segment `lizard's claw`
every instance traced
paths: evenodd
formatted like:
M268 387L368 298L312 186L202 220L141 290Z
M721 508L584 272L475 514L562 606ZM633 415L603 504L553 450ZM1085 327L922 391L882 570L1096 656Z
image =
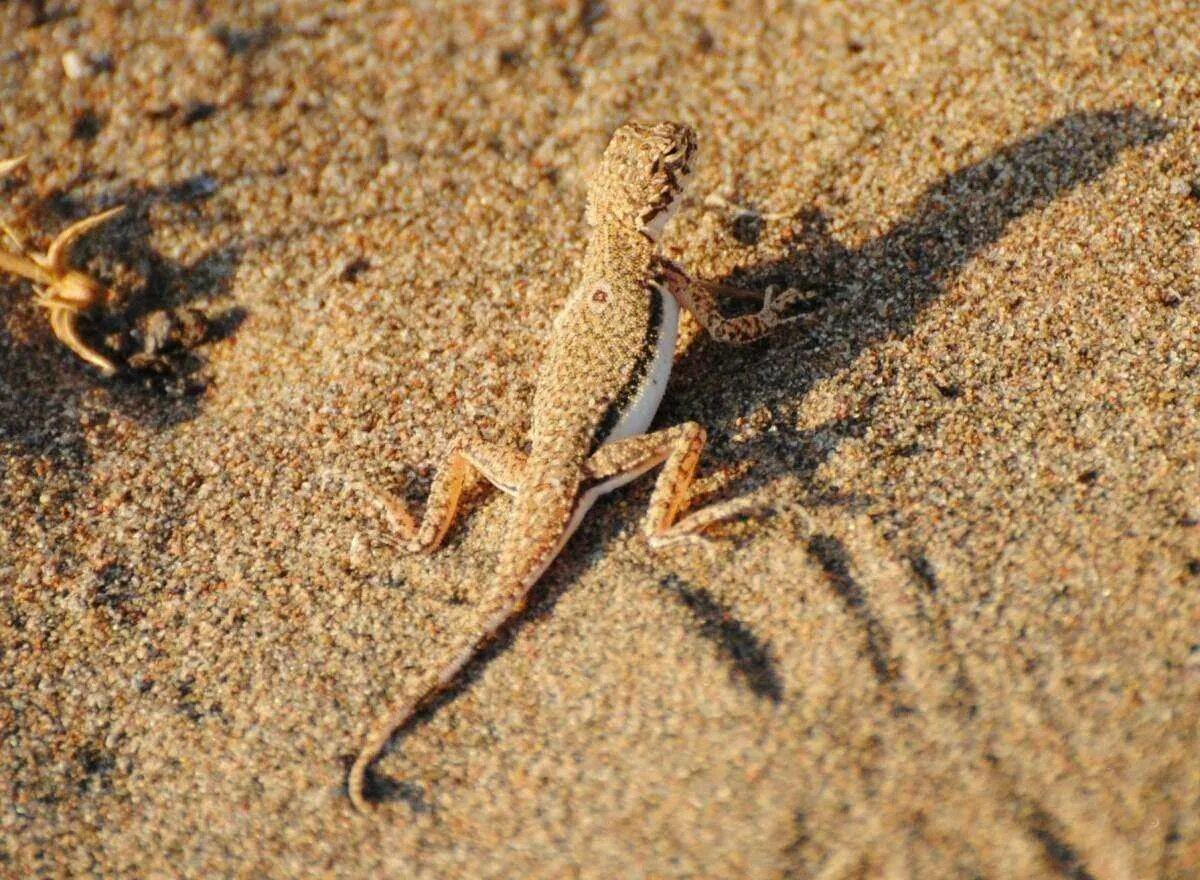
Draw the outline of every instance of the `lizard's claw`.
M708 534L708 530L717 525L740 519L764 517L773 512L771 507L756 499L749 497L741 497L702 508L694 512L667 530L647 537L651 549L658 550L687 543L711 551L715 549L718 542Z
M680 530L673 529L661 534L648 536L647 542L651 549L657 551L684 545L696 547L709 551L713 549L716 542L712 537L700 531Z
M402 501L390 493L373 487L366 487L371 498L382 508L390 526L405 539L403 545L408 552L420 552L422 548L417 536L419 530L416 522Z
M785 315L789 309L795 306L811 302L817 297L817 292L809 290L801 290L797 288L789 287L780 292L777 286L772 285L766 289L763 299L763 309L779 316Z

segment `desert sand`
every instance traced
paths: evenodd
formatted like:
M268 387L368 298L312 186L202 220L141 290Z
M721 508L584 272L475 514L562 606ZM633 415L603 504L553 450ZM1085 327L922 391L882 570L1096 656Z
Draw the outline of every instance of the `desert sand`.
M0 4L0 158L29 152L28 168L0 184L0 216L40 246L72 221L119 203L127 212L76 246L73 258L115 291L86 331L127 366L107 381L56 342L27 282L0 280L0 877L1200 878L1200 11L1193 2L629 3L54 2ZM815 326L737 350L710 342L687 323L659 426L694 419L709 428L703 470L747 467L726 493L760 500L762 515L722 527L710 546L651 553L639 529L652 482L645 478L601 502L541 582L531 609L373 768L374 816L356 815L345 794L345 769L373 718L474 634L510 502L480 489L441 553L407 557L364 486L420 501L446 443L461 432L522 444L542 346L586 244L583 207L589 171L619 123L682 119L698 129L702 156L689 201L666 235L667 252L699 275L757 288L789 284L817 291Z

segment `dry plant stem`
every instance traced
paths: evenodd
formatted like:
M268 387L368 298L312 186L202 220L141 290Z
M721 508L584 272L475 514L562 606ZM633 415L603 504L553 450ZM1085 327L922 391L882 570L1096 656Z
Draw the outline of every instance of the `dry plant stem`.
M26 278L39 287L35 302L49 311L50 325L54 335L84 361L93 365L105 376L116 374L116 366L108 359L85 343L78 331L78 314L94 307L109 295L107 289L86 274L70 268L67 259L69 247L83 235L122 211L123 207L116 207L81 220L64 230L52 243L44 256L29 253L20 237L6 224L0 221L0 226L21 253L17 254L0 250L0 270ZM0 177L24 163L25 156L0 162Z
M481 628L454 651L450 660L424 674L396 706L373 724L348 775L348 794L356 810L366 811L366 773L396 732L455 679L463 669L525 606L530 590L563 547L598 497L661 465L642 530L653 548L700 541L703 530L754 506L737 499L690 511L696 468L706 439L703 426L690 422L647 433L664 394L674 355L681 308L689 310L716 340L746 344L798 319L784 318L788 307L807 298L797 290L750 292L696 280L658 253L658 240L685 188L695 147L695 134L685 125L665 122L651 125L631 123L616 130L589 189L587 216L592 232L580 279L557 317L534 399L529 453L477 441L454 442L438 472L419 522L396 498L384 503L391 521L415 552L430 552L440 544L454 520L464 483L473 470L514 498L514 507L496 573L480 612ZM726 319L715 305L721 295L762 301L758 313Z
M41 285L49 285L53 283L53 278L39 265L28 258L0 250L0 271L18 275Z

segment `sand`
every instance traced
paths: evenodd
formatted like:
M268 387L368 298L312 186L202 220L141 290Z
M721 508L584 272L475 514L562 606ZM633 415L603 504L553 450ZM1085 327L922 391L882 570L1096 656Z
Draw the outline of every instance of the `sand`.
M1200 140L1200 11L1187 0L1135 2L658 4L110 2L0 5L0 155L31 154L29 169L0 186L2 216L41 244L74 219L121 202L127 214L77 247L75 259L115 288L117 300L89 326L135 362L122 378L105 382L55 341L25 282L0 278L0 872L7 877L286 877L1187 878L1200 876ZM345 767L374 716L476 631L509 502L482 490L440 554L408 558L358 485L378 485L418 502L448 441L462 431L521 444L541 348L583 251L586 178L613 128L626 119L682 118L698 128L703 156L691 200L667 234L668 252L700 275L755 286L801 284L820 293L816 327L736 350L703 339L689 323L658 425L694 419L709 428L706 469L752 464L728 491L762 501L764 516L724 527L711 547L652 554L638 531L651 485L644 479L600 503L543 581L530 612L374 769L375 817L355 815L344 792ZM154 352L148 338L182 314L204 315L208 327Z

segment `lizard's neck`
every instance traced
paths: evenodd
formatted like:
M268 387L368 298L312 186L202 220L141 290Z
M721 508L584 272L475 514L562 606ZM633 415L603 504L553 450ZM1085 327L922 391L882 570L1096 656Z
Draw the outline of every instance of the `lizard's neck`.
M586 259L588 266L616 266L641 267L650 265L658 249L657 243L639 229L624 227L599 227L593 231L588 246Z

